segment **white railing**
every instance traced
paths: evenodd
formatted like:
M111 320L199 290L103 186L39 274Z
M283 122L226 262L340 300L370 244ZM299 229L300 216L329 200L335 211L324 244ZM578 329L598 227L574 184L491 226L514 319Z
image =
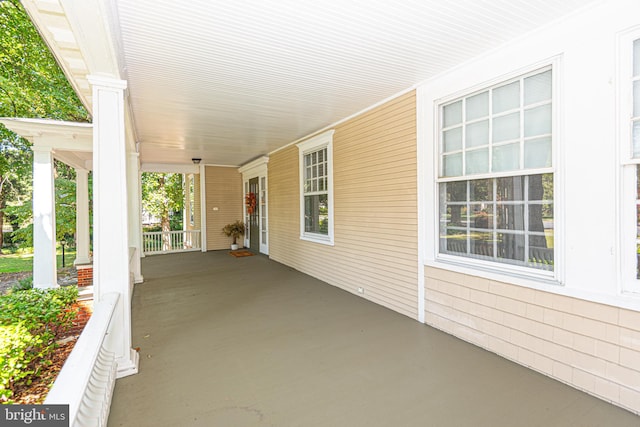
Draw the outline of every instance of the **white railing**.
M53 385L45 400L45 404L69 404L69 426L75 427L88 426L106 426L109 413L116 376L117 366L114 353L110 351L107 338L115 309L120 297L119 293L107 293L100 302L94 302L93 313Z
M200 230L183 230L185 231L153 232L143 232L143 250L145 255L176 252L192 251L201 249L201 234Z

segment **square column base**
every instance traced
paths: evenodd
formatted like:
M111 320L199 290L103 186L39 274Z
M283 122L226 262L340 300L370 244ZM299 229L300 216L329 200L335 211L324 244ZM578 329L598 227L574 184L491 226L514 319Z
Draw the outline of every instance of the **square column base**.
M117 369L116 376L117 379L136 374L138 373L139 361L139 353L134 349L129 349L129 358L123 358L116 361L117 365Z

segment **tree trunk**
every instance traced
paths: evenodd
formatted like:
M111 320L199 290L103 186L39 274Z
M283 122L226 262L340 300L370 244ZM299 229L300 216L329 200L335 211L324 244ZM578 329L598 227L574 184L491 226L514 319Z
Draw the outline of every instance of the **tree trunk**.
M161 213L162 243L163 241L163 251L168 251L172 249L171 244L169 215L168 202L167 198L165 185L166 183L164 175L161 175L158 180L159 185L158 190L163 196L164 202Z
M3 252L4 236L3 228L4 224L4 212L0 211L0 256Z
M6 205L6 201L3 195L0 195L0 254L3 254L4 234L3 230L5 219L4 209Z
M163 215L161 219L163 245L163 251L167 251L171 249L170 228L170 224L168 215Z

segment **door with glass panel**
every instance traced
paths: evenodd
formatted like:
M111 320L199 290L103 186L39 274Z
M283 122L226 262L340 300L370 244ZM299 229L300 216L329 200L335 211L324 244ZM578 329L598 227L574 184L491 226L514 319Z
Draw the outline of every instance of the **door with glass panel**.
M259 187L259 178L257 177L249 180L249 197L254 200L251 201L252 209L248 213L249 221L249 237L250 249L256 253L260 252L260 226L259 222L260 214L260 207L261 205L258 199L260 198Z

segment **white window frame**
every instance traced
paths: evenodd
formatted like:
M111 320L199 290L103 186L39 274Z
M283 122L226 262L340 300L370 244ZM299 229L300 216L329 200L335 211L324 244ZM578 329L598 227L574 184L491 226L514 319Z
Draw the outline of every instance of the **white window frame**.
M633 41L640 39L640 25L619 34L617 42L618 90L618 154L620 161L620 180L621 184L620 205L620 275L619 280L621 293L640 293L640 281L637 277L637 271L638 263L636 254L638 241L637 218L637 182L640 178L636 172L637 168L640 163L640 157L633 158L632 122L633 112Z
M449 266L453 269L467 274L472 273L492 278L507 277L526 279L522 284L536 282L556 285L561 284L563 275L562 256L563 239L562 230L562 203L559 195L561 191L561 179L558 166L559 162L559 128L560 108L558 84L561 72L560 57L555 58L526 68L435 100L433 108L434 113L433 140L434 179L433 198L435 209L432 225L433 235L439 237L434 240L432 263L427 259L426 265ZM440 214L439 186L441 182L462 181L509 176L545 174L550 172L554 178L554 195L553 199L554 213L554 271L549 271L528 267L449 254L440 252ZM523 76L532 75L547 68L552 69L552 95L551 99L552 111L552 165L546 168L524 169L506 172L495 172L464 175L453 177L440 176L441 166L441 124L442 106L456 100L468 97L494 87L506 84Z
M300 223L300 239L302 240L334 246L334 214L333 179L333 137L335 130L330 130L297 144L299 151L299 179ZM304 172L304 159L305 155L326 148L327 158L327 183L328 215L329 225L327 234L314 233L305 231Z

